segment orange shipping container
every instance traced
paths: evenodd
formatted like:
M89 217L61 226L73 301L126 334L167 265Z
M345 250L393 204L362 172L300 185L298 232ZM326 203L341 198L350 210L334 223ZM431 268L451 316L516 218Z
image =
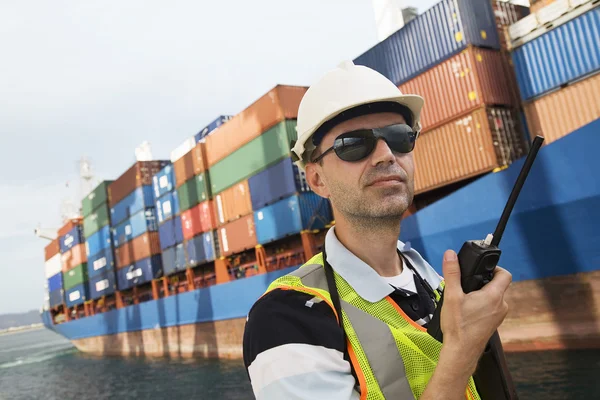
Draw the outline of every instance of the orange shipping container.
M45 254L45 261L47 261L60 252L59 238L57 237L56 239L52 240L49 244L45 246L44 250Z
M518 91L516 81L512 73L507 56L499 51L469 47L469 48L398 87L405 93L413 93L422 96L425 100L421 116L421 124L425 132L459 117L484 105L501 105L514 106L518 105Z
M115 250L116 264L117 268L121 268L126 267L138 261L161 253L161 251L158 232L147 232L142 235L135 238Z
M192 151L191 151L193 155L192 159L194 171L194 175L198 175L208 170L207 158L206 153L206 142L198 142Z
M207 170L206 155L206 144L203 142L199 142L195 147L174 163L176 187L179 187L194 176L198 175Z
M141 161L137 162L118 178L108 186L108 193L109 205L112 207L138 187L145 185L151 185L153 176L169 163L168 161L155 160L157 161Z
M83 223L83 218L72 218L67 221L58 231L58 237L64 236L76 226L84 224Z
M509 165L512 161L526 154L524 135L521 131L516 112L507 109L495 108L480 108L480 109L419 136L414 152L415 172L415 193L417 194L469 178L490 171L499 166Z
M247 108L228 121L212 134L206 137L206 151L208 166L211 167L219 161L285 119L296 119L299 105L307 89L303 87L278 85Z
M251 197L247 180L234 185L215 196L214 200L215 204L214 206L217 225L219 226L251 213L253 212L252 208Z
M546 95L529 103L524 105L526 119L532 139L537 135L545 137L544 145L550 143L599 118L600 118L600 73ZM567 108L566 112L558 112Z
M222 256L228 256L232 254L237 253L253 248L257 245L257 241L254 224L253 213L225 225L218 229L220 248Z
M86 253L85 244L80 244L75 246L74 246L68 251L62 254L61 258L62 260L62 272L66 272L83 263L87 262L87 258Z

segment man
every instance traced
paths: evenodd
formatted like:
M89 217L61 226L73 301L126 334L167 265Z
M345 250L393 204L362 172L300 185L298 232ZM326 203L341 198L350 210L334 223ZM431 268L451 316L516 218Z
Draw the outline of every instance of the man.
M296 271L276 280L250 310L244 336L244 361L257 399L445 399L480 399L472 377L487 341L503 320L508 310L504 295L512 276L498 266L492 281L481 290L465 295L461 289L459 264L453 251L446 251L442 265L444 281L416 251L398 241L401 217L413 200L414 174L413 150L420 129L419 118L424 99L415 95L403 95L394 84L372 69L345 62L309 88L299 107L297 126L298 139L293 148L299 168L305 170L307 180L313 191L331 202L336 224L326 235L324 253L316 256ZM443 289L445 298L440 320L445 343L438 342L425 331Z

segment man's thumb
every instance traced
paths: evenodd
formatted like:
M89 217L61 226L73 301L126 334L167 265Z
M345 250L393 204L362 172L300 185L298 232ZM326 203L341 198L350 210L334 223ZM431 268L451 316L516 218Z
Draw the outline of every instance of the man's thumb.
M445 291L453 292L456 291L462 291L461 282L461 277L460 268L456 253L452 250L448 250L444 253L444 257L442 267L443 276L445 281Z

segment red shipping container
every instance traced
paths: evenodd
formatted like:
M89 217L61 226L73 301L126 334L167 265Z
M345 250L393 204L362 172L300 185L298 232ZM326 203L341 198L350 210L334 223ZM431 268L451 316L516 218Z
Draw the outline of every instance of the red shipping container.
M225 190L214 197L214 205L216 221L218 226L225 224L238 218L249 214L253 212L250 192L247 179Z
M215 223L212 199L201 203L182 213L181 214L181 223L183 232L183 236L186 241L201 233L211 230L215 228Z
M44 250L45 254L45 261L47 261L60 252L59 238L57 237L56 239L52 240L49 244L45 246Z
M222 256L227 256L253 248L257 245L257 241L254 223L254 218L253 213L225 225L218 229L220 249Z
M421 124L425 132L459 117L479 108L483 105L495 105L518 106L518 90L515 77L511 70L507 55L498 51L470 47L465 50L409 81L399 86L403 93L414 93L424 97L425 101L421 115Z
M68 220L58 231L58 237L64 236L76 226L84 224L83 223L83 218L79 217L77 218L73 218Z
M156 160L154 161L143 161L137 162L112 183L108 187L108 199L110 207L112 207L138 187L145 185L151 185L153 176L161 170L165 166L171 162L163 160Z
M142 235L135 238L127 242L115 250L116 266L118 268L126 267L138 261L161 253L159 238L158 232L147 232Z
M67 272L73 268L88 261L86 253L85 244L82 243L74 246L66 252L62 254L61 258L62 262L62 271Z
M219 161L285 119L296 119L300 102L307 90L305 87L278 85L247 108L228 121L212 134L206 137L206 151L208 166L211 167Z

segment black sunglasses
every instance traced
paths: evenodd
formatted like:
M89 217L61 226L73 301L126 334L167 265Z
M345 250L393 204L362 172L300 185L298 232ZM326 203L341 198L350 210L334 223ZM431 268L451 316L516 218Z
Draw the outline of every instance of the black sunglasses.
M392 151L399 153L410 153L414 149L417 136L409 126L405 124L394 124L382 128L370 129L362 129L349 132L342 134L335 139L333 146L325 151L314 160L315 163L319 161L330 152L334 151L339 158L344 161L351 162L359 161L369 156L374 151L378 138L383 138Z

